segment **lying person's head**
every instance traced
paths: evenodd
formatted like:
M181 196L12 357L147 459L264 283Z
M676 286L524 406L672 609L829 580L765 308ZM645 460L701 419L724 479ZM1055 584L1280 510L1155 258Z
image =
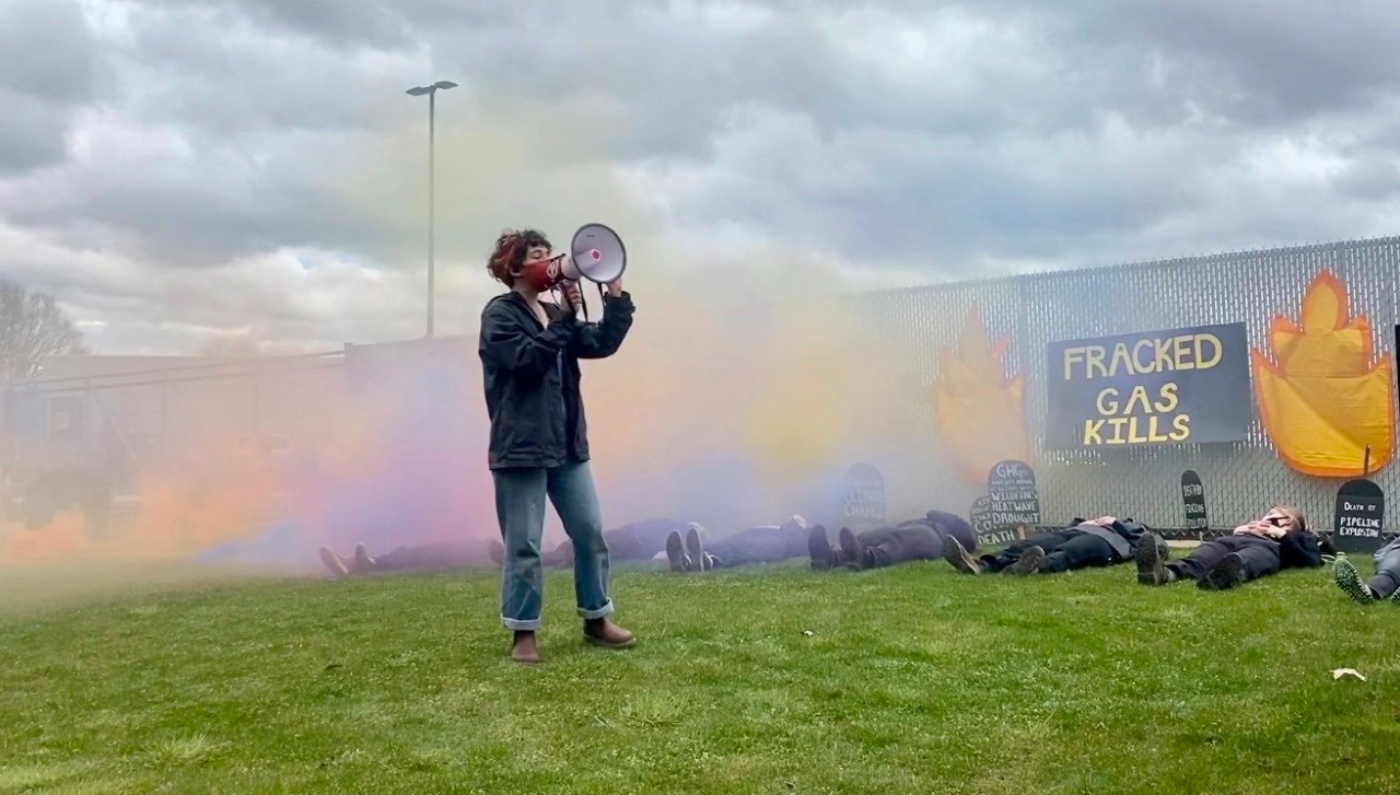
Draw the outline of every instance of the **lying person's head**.
M1287 532L1307 532L1307 525L1304 517L1298 509L1287 505L1275 505L1259 521L1279 528Z

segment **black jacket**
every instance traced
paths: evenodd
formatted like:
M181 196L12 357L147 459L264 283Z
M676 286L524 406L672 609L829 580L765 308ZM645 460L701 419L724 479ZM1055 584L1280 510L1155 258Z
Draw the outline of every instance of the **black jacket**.
M1322 552L1317 534L1307 531L1289 531L1279 540L1280 568L1317 568L1323 565Z
M544 328L518 293L510 292L490 300L482 312L479 352L483 367L483 383L490 423L489 468L550 468L589 460L586 421L580 389L581 375L578 360L605 358L618 350L632 323L634 307L629 293L605 298L603 320L598 323L582 323L553 304L543 304L551 322Z
M1150 530L1147 526L1130 519L1117 520L1107 526L1093 525L1080 518L1075 518L1068 529L1080 531L1099 536L1109 543L1120 560L1126 560L1134 556L1141 541Z

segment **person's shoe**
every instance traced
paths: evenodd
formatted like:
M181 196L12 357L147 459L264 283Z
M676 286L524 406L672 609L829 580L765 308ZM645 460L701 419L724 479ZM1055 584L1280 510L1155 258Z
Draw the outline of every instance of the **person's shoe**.
M488 545L488 553L492 561L498 565L504 565L505 559L505 548L503 542L493 538Z
M541 662L537 647L535 633L531 631L517 631L514 635L510 656L513 661L524 664L537 664Z
M585 620L583 634L585 641L602 647L615 649L631 647L635 644L636 640L634 635L607 618Z
M1376 601L1376 596L1362 580L1354 565L1346 557L1339 557L1333 565L1333 579L1338 588L1355 602L1366 604Z
M818 524L808 530L808 550L812 569L818 571L827 571L833 567L833 549L830 544L826 529L823 525Z
M943 551L944 559L958 571L965 574L976 575L981 574L983 569L981 563L969 553L955 537L949 535L944 538L945 544Z
M706 554L701 536L701 526L695 522L688 525L685 539L686 551L696 570L703 571L708 569L708 558Z
M369 556L363 543L357 543L354 549L354 572L358 574L363 574L372 571L375 566L375 560Z
M685 550L683 541L680 532L673 530L668 535L666 542L666 553L671 573L686 573L690 567L690 562Z
M859 547L854 533L848 527L842 527L838 534L839 544L847 569L858 570L864 565L864 557Z
M350 571L343 559L329 548L321 547L319 551L320 558L324 565L334 574L339 577L344 577L349 576Z
M1019 575L1027 575L1042 572L1045 560L1045 552L1040 546L1032 546L1022 551L1018 559L1006 569L1006 574Z
M1135 556L1137 571L1137 578L1140 583L1150 585L1163 585L1171 581L1169 573L1164 564L1159 548L1157 535L1150 533L1145 533L1139 541Z
M1227 590L1245 582L1244 562L1242 557L1237 553L1230 553L1218 562L1210 572L1198 581L1198 587L1205 590Z

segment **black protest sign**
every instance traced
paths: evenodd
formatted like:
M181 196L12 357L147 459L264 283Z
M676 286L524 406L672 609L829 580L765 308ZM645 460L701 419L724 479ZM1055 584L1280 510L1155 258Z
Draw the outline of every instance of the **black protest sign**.
M842 502L841 507L842 525L855 530L873 528L885 524L887 512L887 499L885 481L881 472L871 464L858 463L850 467L844 475L842 483Z
M1353 479L1342 485L1338 492L1333 522L1333 542L1337 549L1347 552L1373 552L1383 545L1384 493L1380 486L1369 480Z
M1048 360L1046 445L1052 449L1231 442L1245 440L1253 414L1246 329L1243 322L1050 343L1047 347Z
M988 489L991 506L991 525L996 530L1015 529L1019 527L1033 528L1041 523L1040 506L1034 471L1028 463L1014 460L1004 460L993 466L988 475Z
M1208 521L1204 488L1198 473L1193 470L1187 470L1182 473L1180 481L1181 493L1185 511L1185 520L1184 529L1196 533L1203 533L1208 530L1209 525Z
M1014 542L1018 537L1015 528L997 529L992 523L992 503L989 495L982 495L975 500L969 511L969 519L979 548L995 546Z

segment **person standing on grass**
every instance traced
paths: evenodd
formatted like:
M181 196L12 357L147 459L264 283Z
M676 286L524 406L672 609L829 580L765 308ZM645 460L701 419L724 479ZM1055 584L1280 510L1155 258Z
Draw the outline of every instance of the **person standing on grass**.
M1014 543L997 553L974 557L955 540L945 547L945 559L959 572L975 575L990 572L1024 575L1039 573L1052 574L1090 567L1108 566L1134 559L1138 547L1149 534L1146 526L1129 519L1105 516L1091 521L1075 518L1066 529L1036 535ZM1155 539L1164 557L1166 553L1165 543Z
M1184 559L1167 562L1156 542L1139 544L1136 563L1139 582L1149 585L1163 585L1182 580L1194 580L1199 588L1206 590L1225 590L1288 568L1318 568L1322 566L1323 547L1317 535L1309 530L1301 513L1289 506L1274 506L1261 518L1235 528L1231 535L1205 541Z
M907 562L937 560L943 557L949 543L960 543L963 548L975 549L976 537L969 523L957 515L941 511L929 511L925 517L904 522L896 526L887 526L859 533L843 527L838 533L838 547L831 546L825 527L817 524L809 531L808 552L812 569L822 571L843 567L854 570L888 567Z
M1333 567L1333 578L1336 585L1351 598L1359 603L1367 603L1380 600L1389 600L1400 603L1400 536L1397 536L1374 553L1373 558L1375 570L1372 577L1363 583L1353 563L1344 557L1338 557Z
M601 323L583 323L576 317L583 303L576 283L562 284L563 306L539 300L552 257L552 244L537 230L503 232L488 262L488 272L511 290L490 300L482 311L479 349L490 428L489 465L493 475L497 514L505 550L500 610L503 625L513 632L511 658L524 664L540 661L536 641L543 601L543 574L540 555L546 495L554 506L573 547L575 596L585 641L609 648L633 646L635 636L609 619L615 607L609 597L609 550L604 539L600 506L591 475L579 360L607 358L618 350L633 322L634 304L618 280L609 285Z

